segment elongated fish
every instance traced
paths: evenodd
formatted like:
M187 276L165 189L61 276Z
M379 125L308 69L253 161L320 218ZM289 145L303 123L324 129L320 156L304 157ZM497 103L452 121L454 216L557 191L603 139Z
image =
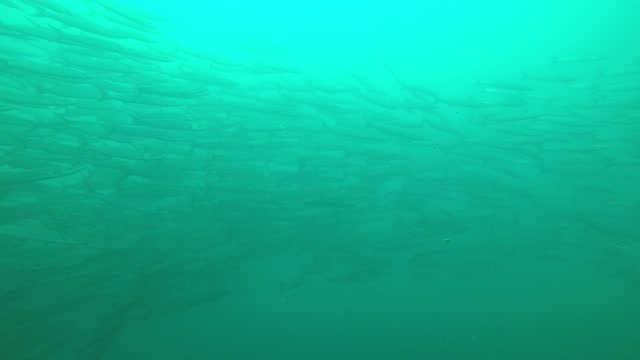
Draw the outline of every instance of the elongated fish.
M55 218L60 219L66 217L64 210L50 207L44 207L35 205L5 206L0 206L0 223L15 223L16 220L25 219L46 219Z
M588 55L583 56L579 55L571 56L553 56L550 64L557 64L564 63L568 64L583 63L589 63L594 62L601 61L607 58L606 56Z
M0 258L0 271L16 271L37 270L41 269L45 266L38 262L34 262L30 260L26 259Z
M145 214L159 215L163 213L156 207L152 205L111 194L106 194L95 191L93 193L95 197L108 204L120 208L134 211Z
M119 196L115 194L109 193L109 194L100 192L94 189L92 185L85 178L85 186L88 192L89 192L98 199L112 206L134 211L145 214L149 214L158 215L162 213L158 208L153 205L141 202L136 201L128 198Z
M534 90L533 88L518 82L504 81L478 81L477 84L486 88L491 88L505 90L509 90L518 92L525 91L530 91Z
M77 244L78 242L64 234L43 228L28 226L17 226L8 225L4 226L0 226L0 235L11 237L24 240L28 240L45 243L70 244Z
M0 185L10 185L34 182L68 176L83 171L88 170L90 166L88 165L80 165L78 166L72 166L50 167L19 171L12 172L10 173L0 174Z

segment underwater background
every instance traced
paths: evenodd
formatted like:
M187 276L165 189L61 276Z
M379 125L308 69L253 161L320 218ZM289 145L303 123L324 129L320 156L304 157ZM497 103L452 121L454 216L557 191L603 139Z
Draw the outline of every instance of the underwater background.
M640 87L640 1L523 1L269 2L0 0L0 359L249 359L640 360Z

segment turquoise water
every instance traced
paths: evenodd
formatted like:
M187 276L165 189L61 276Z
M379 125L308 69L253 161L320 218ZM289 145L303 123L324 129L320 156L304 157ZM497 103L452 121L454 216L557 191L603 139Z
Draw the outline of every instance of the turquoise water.
M639 2L550 2L462 1L433 4L418 2L242 2L216 4L193 2L0 0L0 354L2 359L480 359L637 360L640 356L640 188L640 41Z

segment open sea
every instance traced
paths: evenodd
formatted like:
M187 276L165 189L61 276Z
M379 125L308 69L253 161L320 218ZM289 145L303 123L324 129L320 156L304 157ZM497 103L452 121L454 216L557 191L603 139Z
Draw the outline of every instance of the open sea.
M636 0L586 1L525 0L379 1L290 1L0 0L0 360L640 360L640 2Z

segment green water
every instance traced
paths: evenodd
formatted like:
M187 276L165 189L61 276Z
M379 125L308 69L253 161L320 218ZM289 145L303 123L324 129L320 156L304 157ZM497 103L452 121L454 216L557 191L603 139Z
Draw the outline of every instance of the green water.
M427 4L423 2L197 2L1 0L0 19L0 359L237 359L638 360L640 351L640 85L640 2L553 2L461 1Z

